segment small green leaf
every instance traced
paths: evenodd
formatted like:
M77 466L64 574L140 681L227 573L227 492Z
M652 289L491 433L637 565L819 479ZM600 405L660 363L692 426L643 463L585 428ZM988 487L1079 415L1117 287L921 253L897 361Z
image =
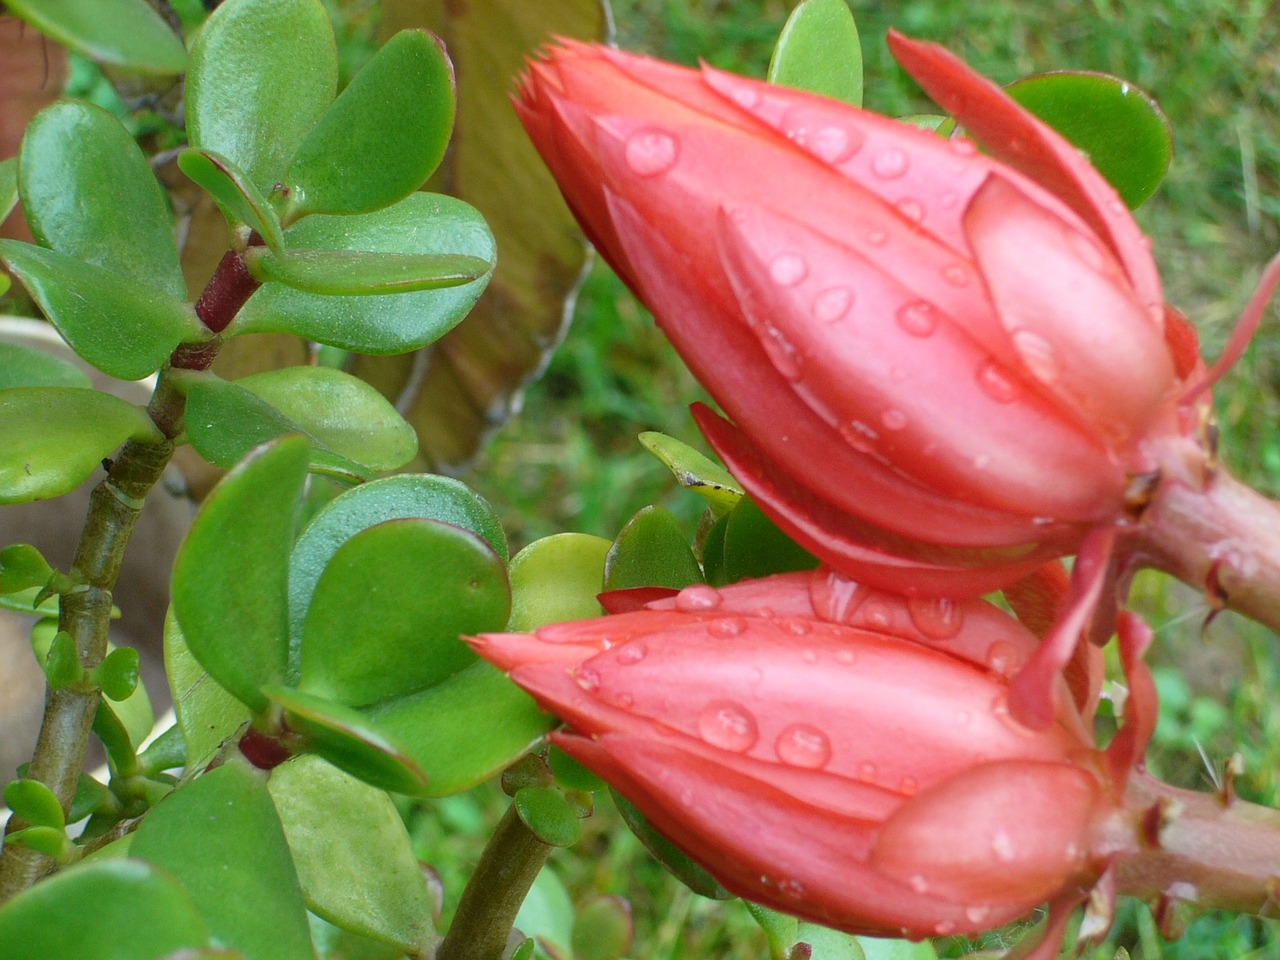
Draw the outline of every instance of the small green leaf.
M465 316L488 282L488 275L460 286L408 293L355 296L324 295L306 292L277 283L265 283L245 304L227 331L230 336L253 332L291 332L308 339L362 353L391 354L411 351L441 337ZM293 250L355 250L389 254L464 255L492 263L496 257L493 236L477 211L459 200L434 194L417 193L394 205L374 213L349 216L313 215L286 230L286 245Z
M158 370L180 342L200 340L204 335L192 309L179 299L109 270L54 251L13 240L0 240L0 256L76 353L88 363L112 377L129 380L140 379Z
M20 344L0 342L0 390L22 387L69 387L88 388L92 386L90 378L75 364L42 350Z
M429 785L427 776L412 755L378 722L367 714L326 699L283 687L267 687L263 692L284 711L290 729L307 737L310 749L337 767L373 786L389 791L414 795L427 795Z
M6 219L16 206L18 201L17 157L11 157L0 162L0 221Z
M187 763L190 769L203 769L221 748L222 744L250 721L251 713L244 705L210 676L190 652L171 608L164 619L164 663L177 718L186 745Z
M74 823L89 816L110 799L111 795L106 786L87 774L83 773L79 777L67 821Z
M639 434L639 442L669 468L681 486L698 494L707 500L715 516L719 517L733 507L743 495L742 488L726 469L700 452L676 439L661 433L652 431Z
M15 831L6 837L6 843L26 847L36 852L63 862L67 859L71 842L64 829L45 826L35 826Z
M406 254L332 250L291 250L279 256L264 248L255 247L246 252L245 264L252 276L261 282L277 282L285 286L316 294L361 296L403 293L449 288L472 282L488 273L493 264L477 257L454 254Z
M702 896L719 900L733 899L733 895L723 888L714 877L649 824L643 814L620 794L611 789L610 793L623 820L652 855L678 879L696 893Z
M180 303L187 298L168 200L134 138L110 112L82 101L60 101L40 112L29 125L23 139L19 159L19 182L24 211L34 236L42 244L74 260L84 261Z
M357 707L415 693L442 682L475 661L475 654L458 636L503 629L511 606L504 566L486 543L467 531L429 519L392 519L355 534L336 551L319 579L305 619L301 649L301 690Z
M39 826L52 827L62 832L66 823L60 803L50 788L40 781L32 779L20 779L9 783L4 787L3 795L5 803L14 814L31 826Z
M114 711L108 701L100 700L95 713L92 729L94 734L103 745L112 768L127 777L136 773L136 753L134 747L134 742L122 720Z
M1063 71L1032 76L1009 85L1006 90L1018 102L1056 130L1086 155L1094 166L1108 180L1131 210L1138 207L1154 193L1169 168L1172 156L1172 132L1167 118L1149 95L1124 80L1101 73Z
M240 762L228 762L190 781L150 811L137 830L129 853L169 872L186 888L217 941L242 953L246 960L314 960L304 902L281 823L261 773Z
M512 560L509 574L512 590L512 611L508 629L514 631L530 631L546 624L599 616L604 612L596 598L603 589L606 557L613 544L603 538L577 533L566 533L546 537L529 544Z
M589 901L577 910L574 920L572 936L572 951L574 960L621 960L626 957L632 947L634 930L630 907L627 901L618 896L601 896Z
M74 640L69 632L57 631L51 640L48 651L42 661L49 686L54 690L61 690L82 679L84 674Z
M144 771L150 776L154 776L164 771L186 766L188 755L187 746L181 725L174 723L154 738L139 755L139 761Z
M261 447L224 477L206 500L176 558L172 583L173 609L187 644L196 658L219 683L258 713L269 705L259 687L283 681L287 664L287 564L293 537L295 517L305 478L310 446L303 437L287 437Z
M113 701L122 701L128 698L138 689L140 657L136 649L129 647L121 647L112 651L92 673L90 678L102 689L104 696Z
M223 4L210 16L192 49L186 87L186 113L190 146L222 155L244 171L259 190L268 191L280 180L293 154L335 97L338 72L336 45L328 17L320 0L235 0Z
M789 538L768 518L750 498L744 497L731 511L719 520L707 539L704 558L707 568L708 582L719 585L786 572L813 569L820 561ZM719 551L719 557L712 558L712 549ZM717 538L716 527L720 530Z
M258 233L270 249L277 251L283 249L283 233L276 211L246 174L227 158L210 151L187 149L178 155L177 164L184 173L213 197L231 226L242 223Z
M10 594L33 587L43 587L55 573L46 560L35 547L28 544L16 544L0 549L0 593Z
M174 74L182 72L186 64L186 51L181 40L151 5L143 0L115 0L107 4L100 0L11 0L6 5L10 11L30 23L52 39L99 62L141 73Z
M113 396L93 390L62 387L28 387L0 391L0 504L25 502L56 497L71 491L101 466L101 460L131 437L158 441L159 432L143 410Z
M587 792L592 792L604 789L607 785L604 780L553 743L548 750L548 762L557 782L569 789Z
M403 31L392 37L370 60L323 115L296 153L283 179L288 189L286 221L311 213L349 214L369 212L387 207L420 188L442 159L452 127L455 107L453 70L439 39L423 31Z
M857 941L862 949L865 960L937 960L938 954L931 942L927 941L913 942L905 940L858 936Z
M552 787L526 787L516 792L513 800L517 813L521 820L540 841L551 846L568 847L577 842L581 833L581 826L577 814L560 791Z
M607 591L639 587L664 587L679 588L703 582L702 572L694 556L679 522L668 509L649 505L637 512L618 535L606 558L603 587Z
M268 787L282 822L309 909L343 929L392 945L409 954L419 955L433 935L431 897L403 820L387 793L364 783L315 756L300 756L274 769Z
M746 901L742 902L751 916L765 933L769 946L770 957L780 960L789 956L796 939L799 922L795 917Z
M780 35L768 69L768 80L772 83L788 86L840 100L861 107L863 92L863 68L861 48L854 18L846 0L804 0L792 12Z

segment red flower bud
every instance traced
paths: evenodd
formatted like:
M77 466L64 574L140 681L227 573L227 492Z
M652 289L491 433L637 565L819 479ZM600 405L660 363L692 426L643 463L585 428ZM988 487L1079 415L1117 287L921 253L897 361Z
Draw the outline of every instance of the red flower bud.
M825 570L746 582L720 590L699 586L631 613L543 628L532 634L485 635L471 641L478 651L570 724L573 732L554 735L557 743L620 790L662 831L733 891L755 901L853 932L921 937L991 928L1024 915L1046 900L1077 896L1107 865L1094 836L1117 806L1127 772L1096 748L1074 699L1064 695L1052 723L1037 731L1020 725L1008 711L1009 678L1037 646L1037 637L984 600L910 600L858 586Z

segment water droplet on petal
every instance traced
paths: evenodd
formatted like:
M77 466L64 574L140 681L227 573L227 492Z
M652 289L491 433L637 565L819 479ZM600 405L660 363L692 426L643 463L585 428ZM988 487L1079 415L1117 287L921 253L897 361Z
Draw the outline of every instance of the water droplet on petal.
M904 217L913 222L918 223L922 221L925 215L925 211L923 205L917 200L910 198L905 198L898 201L896 204L897 209L901 212Z
M909 422L906 414L902 411L895 408L891 408L882 412L881 420L882 425L888 430L893 431L897 431L905 428Z
M847 313L854 299L852 291L844 287L833 287L822 292L814 299L812 307L813 313L817 320L824 323L831 323L837 321Z
M820 769L826 766L831 757L831 747L830 740L824 732L813 726L801 723L796 723L786 727L779 736L775 744L775 748L778 758L785 764L806 769Z
M830 622L848 623L865 596L858 583L829 568L821 568L813 574L809 582L810 601L816 616Z
M978 454L973 459L973 466L978 470L984 470L990 465L992 457L987 454Z
M744 618L738 617L726 617L712 621L708 627L708 632L715 637L726 638L737 636L743 633L746 628L746 622Z
M883 179L895 179L905 174L909 165L908 157L903 150L896 148L889 148L881 151L875 156L872 162L872 170L875 175Z
M860 141L854 138L843 128L833 125L828 125L811 132L806 132L803 142L808 149L823 162L834 165L842 163L847 160L855 153Z
M873 442L879 438L879 433L863 421L855 420L848 424L840 426L839 431L843 439L854 449L862 453L870 453L874 449Z
M946 936L952 933L956 928L956 924L951 921L940 921L934 926L934 931L937 936Z
M838 663L845 665L851 665L855 663L857 658L855 652L848 650L840 650L835 653L835 658Z
M793 286L803 281L808 276L808 269L803 257L793 253L786 253L776 256L770 263L770 277L778 284L785 287Z
M779 893L790 899L799 899L803 897L805 893L805 886L800 882L793 879L786 879L779 882L777 886Z
M972 140L965 138L956 138L948 141L949 147L954 154L964 157L970 157L977 154L977 146Z
M811 624L806 620L799 618L789 618L781 623L784 630L789 634L793 636L802 636L808 634L811 630Z
M918 790L918 783L914 777L904 777L901 782L899 788L900 792L906 796L914 796Z
M744 109L752 110L759 106L762 100L761 94L755 87L744 84L734 84L730 96L735 103Z
M928 889L928 884L925 877L920 874L914 874L909 879L908 883L912 890L918 893L925 893Z
M618 663L625 665L631 665L642 661L647 655L647 647L643 642L635 641L625 645L619 649L616 655Z
M871 247L879 247L884 245L888 240L887 233L883 230L875 229L868 232L866 240Z
M986 660L991 670L1003 676L1012 676L1022 665L1022 657L1017 647L1009 641L1003 640L997 640L991 644L988 650Z
M981 924L987 917L990 913L990 908L983 906L973 906L966 908L965 913L968 920L974 924Z
M1031 373L1044 384L1053 384L1058 378L1060 373L1058 360L1053 347L1044 337L1030 330L1020 329L1012 333L1013 344L1023 362Z
M665 173L674 167L679 157L679 143L672 135L664 131L651 129L637 131L628 138L625 148L625 161L633 172L642 177L651 177Z
M860 618L868 626L882 629L890 627L893 623L893 611L889 604L882 601L873 599L865 603L859 610Z
M1004 863L1012 862L1015 858L1016 853L1013 841L1009 834L1003 830L997 830L992 842L992 850L997 860Z
M935 308L930 304L924 301L915 301L905 305L898 310L896 316L899 326L910 335L923 338L931 335L936 331L938 324L938 317Z
M601 684L601 679L599 673L595 669L589 668L579 668L573 674L573 678L578 685L584 690L589 693L593 693L597 691Z
M917 598L907 600L908 610L913 624L927 637L934 640L947 640L957 635L963 625L964 611L960 604L952 598Z
M753 716L742 705L730 700L713 701L703 710L698 719L698 731L703 740L714 747L738 753L744 752L754 745L758 736L757 724Z
M711 610L720 606L722 602L722 597L716 589L706 585L696 584L680 590L675 599L675 608L682 612L697 612Z
M1011 403L1020 395L1020 389L1018 384L1008 372L997 362L989 359L981 364L977 370L976 379L982 390L999 403Z
M877 775L877 769L874 764L867 762L859 765L857 772L857 776L860 781L868 783L875 782Z
M951 285L959 288L967 285L969 281L969 270L962 264L956 263L943 268L942 272L942 276L945 281Z
M770 324L765 324L761 330L761 342L776 370L784 377L793 382L798 381L801 377L800 361L796 348L780 329Z

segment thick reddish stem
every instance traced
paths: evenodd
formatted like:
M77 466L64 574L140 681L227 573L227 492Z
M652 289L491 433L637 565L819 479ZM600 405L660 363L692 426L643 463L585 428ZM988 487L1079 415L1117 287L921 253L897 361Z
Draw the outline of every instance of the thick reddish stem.
M195 307L196 314L206 327L215 333L221 333L248 299L261 284L248 273L242 252L230 250L223 257Z

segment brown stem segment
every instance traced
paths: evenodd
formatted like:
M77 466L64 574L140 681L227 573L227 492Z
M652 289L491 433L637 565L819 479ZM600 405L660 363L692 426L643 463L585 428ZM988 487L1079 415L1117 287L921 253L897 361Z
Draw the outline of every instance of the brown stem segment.
M522 822L513 803L498 825L464 891L454 921L436 953L435 960L500 960L507 944L516 915L539 871L553 848L539 840Z

